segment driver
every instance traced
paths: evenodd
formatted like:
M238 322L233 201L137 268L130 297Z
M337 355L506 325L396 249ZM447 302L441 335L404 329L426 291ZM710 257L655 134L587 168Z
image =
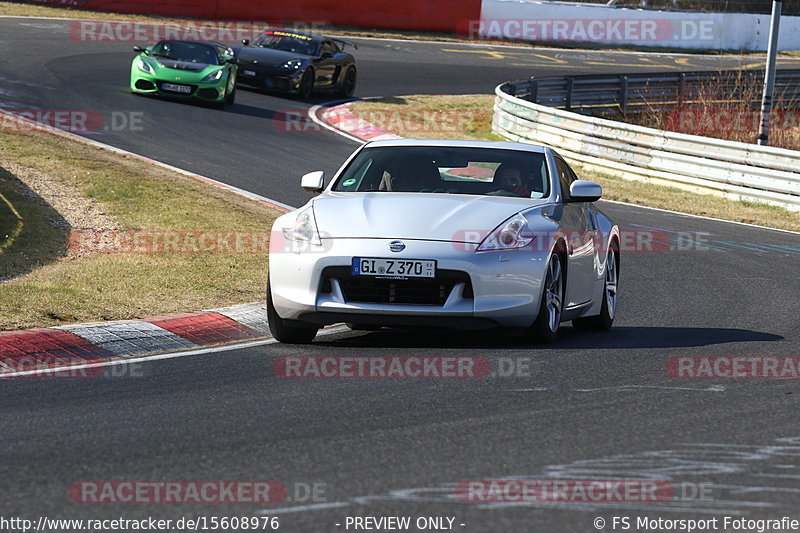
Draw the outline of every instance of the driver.
M496 169L493 182L502 188L511 191L518 196L529 197L531 193L523 184L522 172L519 167L507 163L503 163Z

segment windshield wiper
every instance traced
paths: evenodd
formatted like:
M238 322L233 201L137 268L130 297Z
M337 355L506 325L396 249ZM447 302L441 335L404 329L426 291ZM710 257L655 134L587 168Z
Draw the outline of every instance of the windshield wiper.
M163 54L155 53L154 56L173 60L177 60L179 59L165 54Z

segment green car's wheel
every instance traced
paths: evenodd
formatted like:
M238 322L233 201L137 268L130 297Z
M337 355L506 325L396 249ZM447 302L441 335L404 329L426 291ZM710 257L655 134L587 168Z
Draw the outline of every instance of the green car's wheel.
M228 105L232 105L235 103L236 91L236 87L234 87L227 96L226 100L226 104Z
M232 95L235 99L235 95L233 95L233 91L228 92L226 88L226 92L223 96L221 100L213 103L213 107L217 109L223 109L232 102Z
M301 99L306 99L310 98L313 93L314 88L315 74L313 68L309 67L304 73L301 79L300 85L298 93Z

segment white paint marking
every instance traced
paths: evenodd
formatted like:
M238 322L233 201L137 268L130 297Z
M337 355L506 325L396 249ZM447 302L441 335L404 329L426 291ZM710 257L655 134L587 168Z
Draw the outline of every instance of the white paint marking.
M716 385L706 388L677 387L663 386L635 385L622 385L620 386L599 388L581 389L573 389L574 391L581 392L613 391L626 391L632 389L651 389L674 390L709 392L725 392L725 387L720 385Z
M601 200L601 201L615 204L652 210L688 217L744 226L754 228L774 231L792 234L793 235L800 235L800 232L788 230L741 222L721 219L717 218L680 212L680 211L669 210L665 209L641 205L618 201L608 200Z
M288 507L272 509L267 509L255 512L258 515L268 515L299 512L310 511L332 508L348 507L351 504L347 502L333 502L329 503L315 504L303 506Z
M22 377L45 373L50 374L58 372L70 372L76 370L128 364L184 357L188 356L236 350L278 343L274 338L227 345L217 346L193 350L173 352L141 357L131 356L124 359L116 359L88 364L72 365L12 373L0 373L0 379ZM318 333L318 337L332 335L350 330L342 325L323 329Z
M317 112L321 109L350 102L358 101L360 99L350 99L346 100L340 100L327 102L323 102L322 104L312 106L308 112L308 117L316 124L330 131L360 144L366 144L366 141L343 131L328 124L322 119L317 116Z
M45 131L116 153L145 161L165 169L212 184L241 196L267 204L283 211L290 211L297 208L281 202L265 197L208 177L167 164L157 160L128 151L85 137L71 133L10 113L0 110L1 114L22 122L33 128Z

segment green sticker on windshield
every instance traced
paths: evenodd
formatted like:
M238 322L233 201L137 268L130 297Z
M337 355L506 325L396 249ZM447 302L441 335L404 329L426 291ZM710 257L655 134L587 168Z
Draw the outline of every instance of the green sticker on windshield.
M356 179L352 178L346 180L341 184L346 187L352 185L356 182Z

